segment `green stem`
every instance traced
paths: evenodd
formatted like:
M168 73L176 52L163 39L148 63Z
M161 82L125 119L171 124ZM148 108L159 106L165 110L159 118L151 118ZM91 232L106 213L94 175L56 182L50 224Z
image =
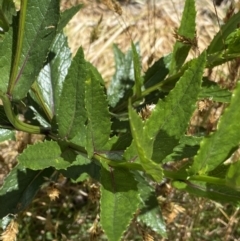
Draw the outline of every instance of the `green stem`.
M37 126L31 125L23 122L19 120L17 116L15 116L11 102L9 98L6 94L1 94L0 96L2 100L4 109L7 117L9 121L14 127L17 130L23 131L28 133L37 134L43 134L48 132L49 130L48 128L44 128Z
M226 180L222 178L213 177L209 176L199 175L199 176L197 175L193 175L195 176L191 176L188 180L195 181L205 182L207 183L219 185L219 186L226 185Z
M28 0L21 0L21 4L20 15L18 31L17 39L16 52L14 57L13 68L11 72L10 80L9 81L8 88L7 92L9 96L12 96L12 94L15 84L16 79L17 79L19 64L21 56L23 43L24 29L25 26L26 12Z
M52 113L51 112L47 106L46 105L40 90L38 85L37 82L34 82L32 86L31 85L31 89L34 93L43 110L47 117L49 121L51 121L53 117Z

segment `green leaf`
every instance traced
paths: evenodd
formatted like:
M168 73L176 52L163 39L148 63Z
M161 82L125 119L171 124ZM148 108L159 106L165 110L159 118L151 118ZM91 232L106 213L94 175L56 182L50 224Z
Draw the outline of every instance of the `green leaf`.
M104 89L101 85L99 80L92 70L90 69L89 77L85 83L85 88L86 92L85 95L85 99L87 114L88 121L87 130L87 150L89 158L94 154L92 153L97 151L102 149L109 139L111 130L111 126L110 117L108 109L108 105L105 93L104 94Z
M226 176L226 181L227 185L233 188L238 190L239 192L240 190L240 161L235 161L237 162L232 163L229 168Z
M57 32L61 32L63 29L68 23L72 18L83 6L83 4L79 4L79 5L74 6L68 9L67 9L61 14L59 23L57 28Z
M229 19L226 24L222 26L218 33L217 33L207 49L207 54L209 55L215 53L219 51L225 50L225 40L234 30L238 28L240 13L240 12L238 12Z
M123 101L127 101L127 100L133 93L132 88L134 84L134 72L133 59L133 55L132 50L130 50L124 55L121 51L117 46L118 45L113 45L113 48L115 60L116 71L113 77L107 90L108 100L111 107L115 107Z
M45 168L51 167L55 167L57 169L65 169L70 166L75 157L71 151L67 149L63 151L62 152L61 148L57 142L51 141L43 141L45 142L35 144L27 147L23 152L23 153L18 156L18 160L21 165L32 170L41 170Z
M228 53L239 53L240 41L240 32L238 28L232 32L226 39L225 44L227 45Z
M54 116L57 112L59 105L60 98L63 87L63 83L68 72L69 67L71 63L71 52L68 46L67 38L63 33L59 33L56 37L52 45L48 56L47 63L41 71L38 77L36 82L38 86L40 97L36 96L36 98L40 104L45 105L50 113L50 117Z
M145 180L139 173L135 173L135 179L137 180L138 184L138 190L140 195L141 203L142 201L140 208L140 213L137 218L138 221L142 222L147 226L149 227L155 232L166 238L167 236L165 223L162 216L159 204L157 200L156 194L154 189L150 186L148 181Z
M100 170L101 168L99 164L89 160L89 159L80 155L78 155L76 161L73 162L72 165L65 170L60 170L60 171L64 176L72 179L75 181L77 181L81 175L86 173L94 179L98 181L100 180Z
M175 87L164 100L159 100L156 106L152 112L150 117L146 121L145 127L145 132L149 137L150 139L154 138L155 139L153 147L153 151L152 160L158 163L162 162L165 157L173 152L173 148L178 145L180 139L184 134L188 125L189 120L195 108L195 103L196 103L198 94L200 90L200 86L206 57L205 52L198 58L192 61L188 69L184 73L177 83Z
M9 84L9 94L13 94L13 99L19 100L25 97L32 84L35 80L43 65L56 34L56 30L60 16L59 9L59 0L52 0L32 1L28 1L22 2L20 13L20 19L18 28L19 29L18 39L10 83Z
M195 1L193 0L186 0L180 26L178 30L178 34L190 40L194 40L195 36L195 26L196 26L195 22L196 14L195 5ZM191 49L191 45L189 44L184 44L180 42L175 42L173 53L171 65L170 72L171 75L176 73L183 65L188 55L189 50Z
M7 91L8 83L10 76L12 54L13 40L13 29L11 28L10 27L9 31L4 34L3 42L2 40L0 43L0 74L0 90L2 93L6 93Z
M140 163L138 154L136 145L134 140L133 138L131 145L125 149L125 150L123 155L125 160L129 162L136 162Z
M84 59L84 54L82 48L80 48L74 58L69 68L68 73L65 80L63 84L62 93L60 98L59 109L57 115L57 119L59 131L59 136L62 138L72 139L79 131L80 134L85 127L86 118L86 111L84 105L85 87L85 82L87 78L87 67L86 63Z
M8 140L15 140L15 132L7 129L2 129L1 127L0 132L0 142L2 142Z
M240 112L235 110L238 109L240 101L240 83L238 82L237 86L232 95L232 98L229 106L227 107L219 121L216 132L213 133L207 137L203 139L200 145L200 149L198 153L194 159L193 165L190 170L190 173L197 173L204 174L214 169L223 162L227 159L227 158L232 152L239 144L240 140L240 124L239 120L240 116Z
M172 55L173 54L169 54L169 55L162 57L153 64L146 72L144 78L144 85L145 89L146 89L164 80L167 75L168 75L171 61Z
M200 146L200 143L203 138L202 137L188 136L183 136L180 140L179 145L178 145L173 149L173 153L166 157L163 162L165 163L171 161L181 160L185 158L189 158L195 156Z
M15 214L25 209L31 202L37 192L40 188L42 184L46 181L46 177L50 177L53 173L54 170L51 168L39 171L35 171L24 168L22 165L18 165L14 167L6 178L3 185L0 190L0 217L1 219L5 216L9 214Z
M135 212L136 212L140 202L139 196L138 195L137 184L132 173L125 169L111 169L102 167L101 172L101 183L100 218L100 222L103 229L109 240L114 241L119 241L126 230Z
M146 173L150 175L155 181L160 182L162 179L162 169L160 165L155 163L151 159L152 150L153 140L149 138L145 133L144 135L144 129L145 129L139 115L135 112L129 102L129 118L131 125L132 134L135 142L138 155L140 159L140 162L142 166Z
M209 184L200 182L187 182L187 185L182 190L186 191L193 195L202 197L214 200L215 201L222 203L231 203L239 206L240 192L236 191L236 190L226 186L220 185Z
M143 79L142 81L141 72L141 62L140 57L137 51L136 47L132 41L131 46L132 46L133 60L134 70L135 86L135 95L138 97L142 96L141 95L141 90Z
M228 90L227 89L223 89L216 83L205 78L203 78L203 81L202 86L200 92L198 96L199 99L203 99L208 98L211 100L218 102L227 103L229 103L231 98L232 93Z
M6 32L8 31L10 26L12 23L12 19L13 15L16 15L16 12L14 2L11 0L1 0L0 3L0 28L1 28Z

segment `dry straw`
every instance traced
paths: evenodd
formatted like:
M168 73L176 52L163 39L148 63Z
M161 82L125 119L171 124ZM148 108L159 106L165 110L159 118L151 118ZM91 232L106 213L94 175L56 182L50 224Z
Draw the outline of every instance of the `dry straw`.
M5 231L1 234L0 239L0 240L5 241L15 241L17 240L18 228L18 223L14 220L12 220L7 227Z
M130 48L131 41L139 42L141 50L143 70L147 69L149 64L172 51L175 40L174 36L174 29L179 27L181 16L184 6L184 0L163 0L159 1L153 0L139 1L122 1L121 9L122 9L121 15L116 9L116 0L103 0L99 2L93 0L85 2L85 6L72 20L69 24L66 31L69 38L69 43L73 53L75 54L79 46L83 46L85 50L86 58L95 65L106 80L110 80L114 72L114 58L112 48L113 43L117 43L123 52ZM196 0L197 14L197 29L196 34L197 44L199 51L193 49L191 55L195 56L206 47L219 29L214 8L212 1L206 0ZM221 24L226 16L227 7L225 4L224 7L217 9ZM91 42L91 35L97 27L97 37Z

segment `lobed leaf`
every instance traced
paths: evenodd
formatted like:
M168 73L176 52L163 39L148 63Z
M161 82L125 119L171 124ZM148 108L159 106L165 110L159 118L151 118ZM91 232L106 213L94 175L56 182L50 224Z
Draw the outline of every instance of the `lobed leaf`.
M226 160L233 150L239 145L240 139L240 121L239 123L240 114L237 110L239 105L240 99L240 83L238 82L237 86L232 95L232 98L230 104L226 109L218 124L216 132L213 133L209 136L203 139L200 145L200 148L197 155L195 156L193 164L190 170L190 173L199 173L203 174L208 172L214 169L219 165Z
M137 184L132 173L125 169L117 168L119 169L112 169L108 167L102 167L101 172L101 185L100 216L100 222L103 229L109 240L114 241L119 241L129 225L131 220L139 205L140 201L137 188Z

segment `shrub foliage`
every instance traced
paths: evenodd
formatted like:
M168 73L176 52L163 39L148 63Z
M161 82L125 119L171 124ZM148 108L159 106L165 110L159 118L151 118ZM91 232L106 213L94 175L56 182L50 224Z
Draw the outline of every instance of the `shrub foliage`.
M4 184L0 191L0 217L4 228L17 214L22 212L32 201L36 193L47 180L56 180L60 174L75 181L79 180L82 174L87 174L101 184L100 225L110 241L119 241L137 212L137 219L165 238L166 230L153 186L167 179L171 180L175 188L220 202L230 202L238 206L240 196L239 161L224 163L236 150L240 141L240 113L238 109L240 101L240 86L238 82L232 93L206 77L204 71L239 57L240 39L238 25L239 13L234 14L221 29L211 42L207 49L191 60L186 62L191 47L197 48L197 40L195 32L195 23L196 13L194 0L186 0L180 27L175 33L176 41L172 53L159 59L143 75L138 45L133 43L128 53L124 54L118 47L114 46L116 70L109 87L105 88L104 81L96 68L84 58L84 51L80 47L73 59L63 29L70 19L82 6L77 6L60 13L59 0L21 1L20 11L16 11L12 0L0 0L0 7L0 96L3 104L0 108L1 141L13 138L15 130L45 135L44 141L28 146L18 157L18 163L5 179ZM197 101L205 99L226 103L226 108L220 119L215 131L209 134L207 130L199 132L189 133L188 129ZM18 117L19 113L24 116L24 121Z

